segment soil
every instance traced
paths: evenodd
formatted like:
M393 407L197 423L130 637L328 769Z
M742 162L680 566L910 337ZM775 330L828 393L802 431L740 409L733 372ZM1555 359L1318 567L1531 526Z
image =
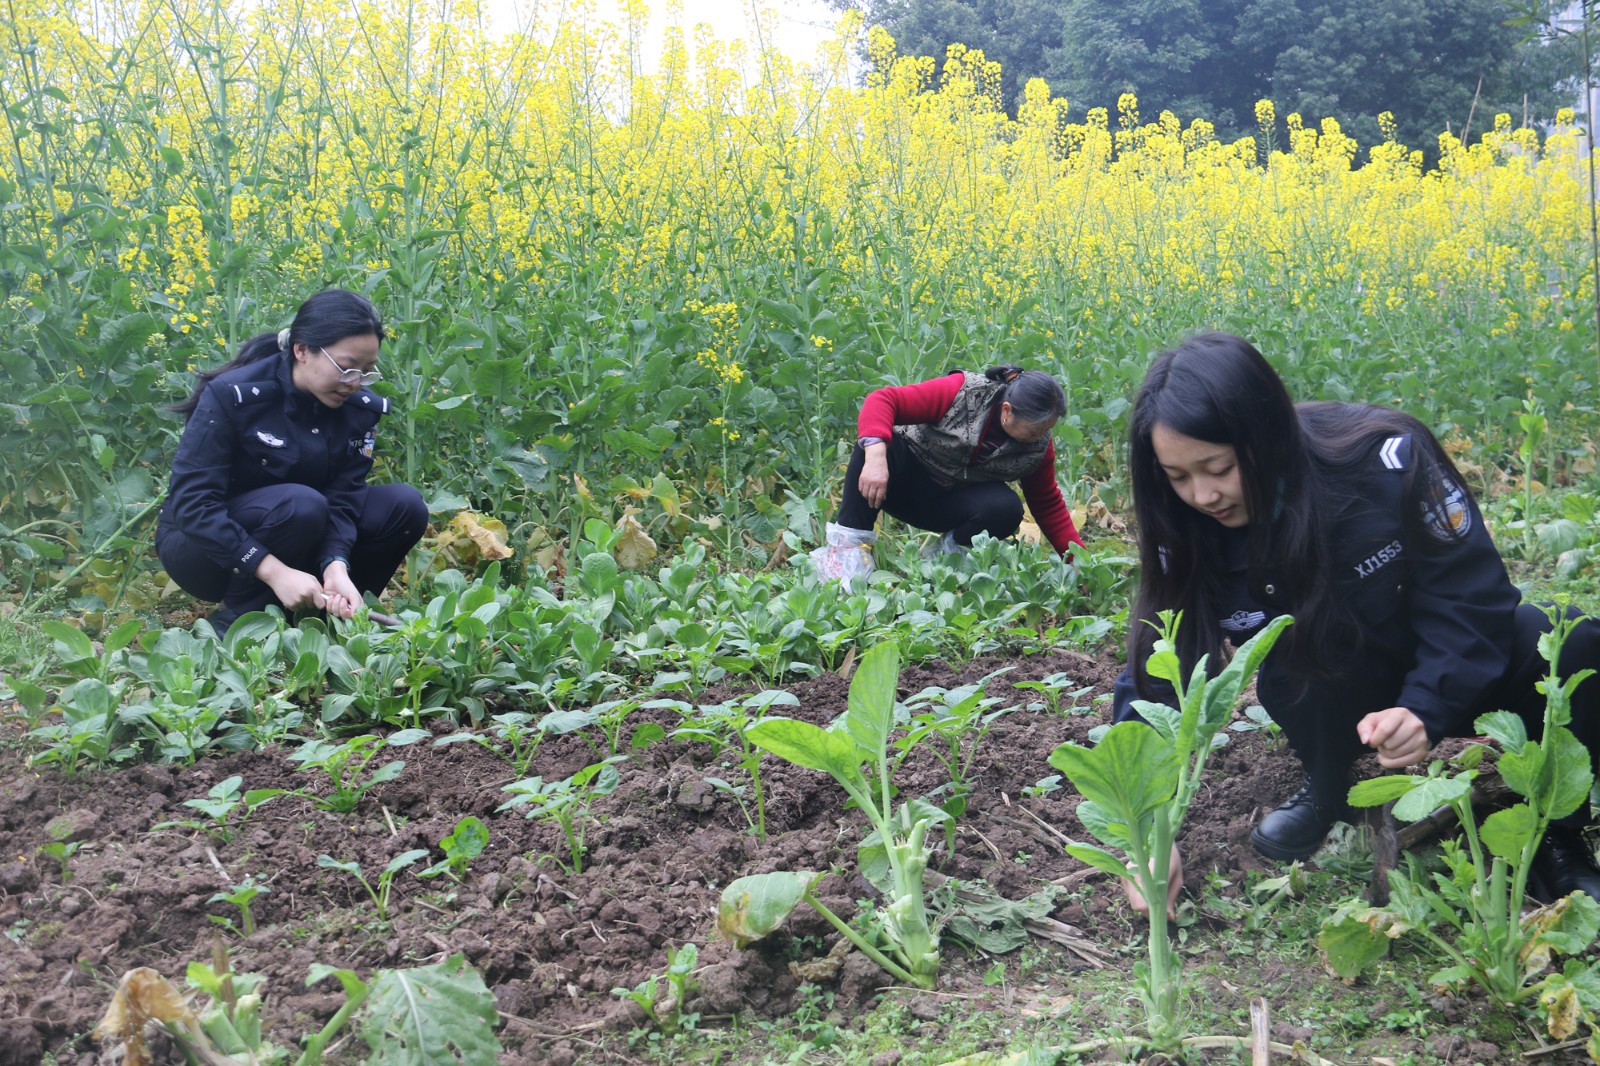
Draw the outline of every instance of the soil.
M826 956L838 935L808 908L795 913L787 937L740 952L715 934L719 889L739 876L781 869L848 870L865 822L826 776L766 758L768 841L757 841L735 801L707 780L742 781L740 771L704 744L663 739L629 757L616 790L595 803L584 870L569 874L558 828L499 808L514 772L480 744L416 745L392 752L407 764L398 778L375 788L350 815L327 813L306 796L287 795L258 808L227 841L190 829L153 826L199 816L182 803L239 774L247 788L317 789L278 749L212 758L191 766L146 765L70 776L29 766L15 744L0 750L0 931L0 1064L104 1062L90 1035L123 971L145 965L181 983L187 962L210 959L217 938L225 940L235 970L265 974L269 1035L288 1046L343 1002L335 982L305 985L313 962L370 971L465 955L496 995L507 1064L639 1061L623 1037L645 1021L637 1007L611 993L663 971L669 947L692 941L700 947L696 1010L703 1025L787 1016L800 1000L790 966ZM942 876L985 882L1005 897L1020 898L1054 882L1068 887L1054 916L1105 947L1132 941L1137 924L1110 880L1064 854L1061 837L1090 840L1075 816L1076 792L1029 795L1024 790L1052 774L1047 754L1106 720L1108 701L1082 698L1077 714L1021 709L999 719L979 746L971 768L973 792L950 852L940 848L932 867ZM1258 733L1240 733L1214 757L1182 838L1189 888L1199 888L1213 869L1235 886L1264 864L1247 842L1252 823L1299 785L1298 762ZM1061 672L1106 695L1120 665L1112 658L1062 653L906 668L900 693L972 683L1005 666L986 689L1009 704L1038 698L1011 685ZM491 843L459 883L399 875L387 926L353 877L318 865L318 855L357 861L371 874L408 848L443 857L437 843L468 813L487 823ZM869 1010L890 980L861 956L850 956L832 979L835 1015L845 1024ZM825 724L846 708L847 681L831 675L790 685L801 704L783 713ZM239 912L210 898L249 875L270 887L253 905L258 931L244 938L213 921ZM560 779L596 759L585 740L569 734L545 741L535 771ZM940 992L983 991L982 976L993 959L949 949ZM853 875L835 872L822 883L821 897L846 916L874 891ZM902 793L920 795L949 779L925 750L909 759ZM38 853L51 822L76 847L65 866ZM1087 965L1077 954L1051 944L1062 982ZM628 724L678 725L673 711L637 711ZM702 705L739 693L733 688L700 696ZM1137 956L1124 952L1109 964L1128 968Z

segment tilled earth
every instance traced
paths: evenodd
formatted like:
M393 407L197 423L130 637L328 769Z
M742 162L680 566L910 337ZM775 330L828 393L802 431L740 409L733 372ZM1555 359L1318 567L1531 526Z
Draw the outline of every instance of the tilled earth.
M846 916L874 891L849 871L865 822L826 776L765 758L768 841L752 836L735 801L706 778L742 783L742 773L705 744L663 740L630 755L615 792L596 801L583 873L564 870L565 845L557 827L499 808L515 775L506 762L477 744L415 745L384 754L407 762L399 777L374 789L351 815L325 813L306 796L285 795L259 808L229 840L157 823L199 817L181 804L235 774L251 789L320 787L276 750L211 758L192 766L147 765L75 776L28 768L15 741L0 752L0 931L0 1065L104 1062L90 1035L123 971L146 965L179 982L189 961L210 959L218 936L226 940L235 970L265 974L269 1035L289 1047L343 1002L335 981L306 988L308 967L319 962L360 971L435 962L460 951L481 972L504 1018L505 1063L629 1061L626 1033L644 1023L638 1008L610 993L663 970L669 947L692 941L700 947L697 997L689 1005L708 1027L733 1016L781 1019L796 1006L798 985L787 963L825 954L838 936L816 914L796 912L787 939L773 949L738 951L715 934L720 887L743 875L782 869L837 870L822 883L821 897ZM1005 897L1019 899L1053 882L1069 887L1054 917L1097 941L1114 924L1118 944L1130 940L1134 920L1112 884L1063 852L1062 839L1090 840L1074 815L1079 796L1067 788L1031 797L1023 790L1054 774L1046 759L1054 747L1104 722L1117 661L1063 652L1008 661L989 658L954 668L936 664L904 669L900 695L971 683L1004 666L1014 668L988 682L987 693L1022 707L996 722L971 761L973 792L950 853L940 847L932 868L943 876L984 882ZM1299 784L1295 758L1247 732L1215 754L1183 835L1186 874L1192 891L1214 870L1235 885L1263 863L1247 843L1251 824ZM491 842L459 884L399 875L387 926L353 877L318 865L318 855L358 861L371 875L408 848L431 849L468 813L487 823ZM868 1010L889 979L862 956L851 954L830 978L836 1014L846 1022ZM791 685L801 704L780 712L824 724L845 709L848 683L832 675ZM223 930L212 916L239 918L236 908L209 899L249 875L270 886L253 907L259 931L246 938ZM1074 714L1025 709L1038 695L1012 686L1059 672L1090 688ZM596 759L586 740L569 734L545 741L532 772L560 779ZM983 992L981 976L994 960L951 948L941 978L941 993ZM926 751L908 760L901 793L920 796L949 780L941 765ZM53 819L77 847L65 865L38 853ZM671 710L642 710L628 719L629 731L651 720L670 730L680 723ZM1087 965L1077 953L1052 944L1064 976ZM702 705L739 693L728 689L701 695Z

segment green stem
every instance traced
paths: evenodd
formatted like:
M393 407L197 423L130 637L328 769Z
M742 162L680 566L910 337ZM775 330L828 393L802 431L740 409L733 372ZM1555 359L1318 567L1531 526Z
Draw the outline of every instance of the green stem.
M1176 999L1179 985L1179 965L1173 955L1167 929L1167 894L1170 877L1170 857L1173 834L1167 806L1163 805L1156 809L1153 833L1154 854L1139 858L1139 881L1150 880L1148 893L1150 986L1148 1000L1151 1011L1149 1026L1152 1039L1162 1051L1172 1047L1177 1039Z
M34 602L23 606L19 613L25 614L38 608L42 603L47 602L68 585L96 559L102 554L106 546L119 538L131 527L144 519L164 501L166 493L163 491L140 511L125 521L96 548L82 559L78 565L55 584L38 596Z
M920 979L882 953L816 898L808 887L802 897L855 946L890 974L906 984L925 989L932 989L932 980Z
M339 1030L344 1026L351 1016L364 1002L368 994L368 988L363 985L354 992L348 994L345 1002L324 1027L319 1032L308 1037L305 1050L296 1062L295 1066L321 1066L323 1051Z

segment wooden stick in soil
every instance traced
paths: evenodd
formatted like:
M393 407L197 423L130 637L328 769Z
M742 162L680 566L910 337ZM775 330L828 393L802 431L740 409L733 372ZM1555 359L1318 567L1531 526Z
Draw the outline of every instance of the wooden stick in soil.
M1253 997L1250 1003L1250 1013L1252 1036L1252 1066L1269 1066L1271 1057L1270 1048L1270 1015L1268 1005L1263 997Z
M1578 1039L1550 1045L1544 1045L1522 1052L1521 1057L1527 1060L1531 1060L1559 1053L1584 1047L1588 1042L1582 1039Z

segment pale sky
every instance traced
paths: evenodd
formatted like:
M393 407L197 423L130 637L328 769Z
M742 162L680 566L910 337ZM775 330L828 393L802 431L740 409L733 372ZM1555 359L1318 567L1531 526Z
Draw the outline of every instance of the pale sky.
M752 32L752 0L673 0L670 6L679 10L669 12L669 0L646 0L652 12L642 57L649 66L659 58L662 32L667 25L681 25L692 48L694 25L708 23L719 40L749 39ZM776 12L778 22L776 39L771 43L798 62L809 62L815 58L818 44L831 37L839 15L821 0L753 0L763 8ZM538 9L542 21L554 21L567 5L561 0L485 0L494 24L509 29L526 20L528 11ZM594 11L601 20L621 23L618 0L592 0Z

